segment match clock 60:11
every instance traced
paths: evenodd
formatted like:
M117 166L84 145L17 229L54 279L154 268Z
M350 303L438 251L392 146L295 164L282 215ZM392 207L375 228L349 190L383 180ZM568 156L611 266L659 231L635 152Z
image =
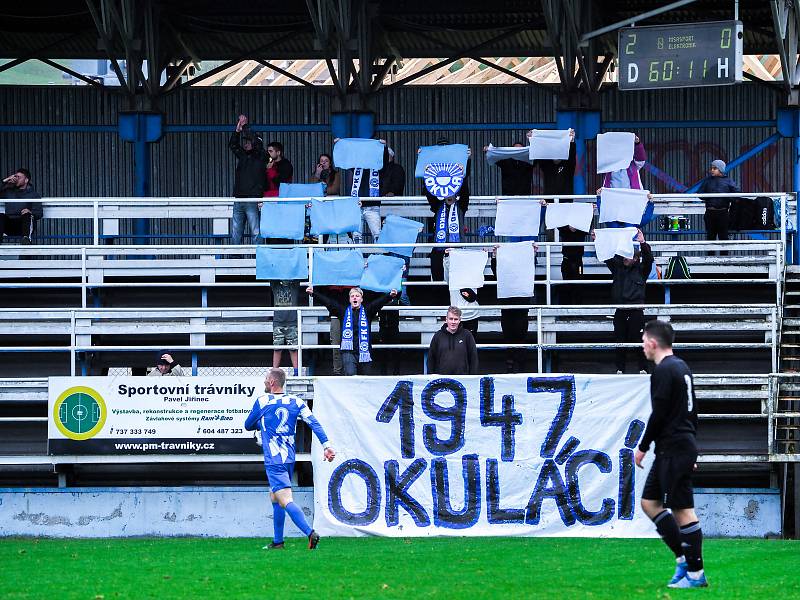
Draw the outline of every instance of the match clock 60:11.
M743 30L741 21L723 21L719 22L689 23L664 26L622 28L619 32L618 41L619 71L618 83L621 90L626 90L723 85L732 84L742 81Z

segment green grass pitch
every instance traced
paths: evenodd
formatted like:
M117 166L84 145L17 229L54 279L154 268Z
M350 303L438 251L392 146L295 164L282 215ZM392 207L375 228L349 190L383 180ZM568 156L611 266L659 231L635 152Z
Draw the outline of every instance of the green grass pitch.
M193 538L78 540L0 538L0 598L94 599L135 598L225 598L314 597L322 600L344 598L542 598L675 599L697 595L703 598L788 598L797 593L797 578L800 571L800 542L773 540L706 540L704 550L710 588L703 590L670 590L664 585L674 570L671 555L658 539L628 540L541 538L444 538L432 539L324 538L316 551L308 551L302 539L288 539L285 551L262 551L261 546L270 540Z

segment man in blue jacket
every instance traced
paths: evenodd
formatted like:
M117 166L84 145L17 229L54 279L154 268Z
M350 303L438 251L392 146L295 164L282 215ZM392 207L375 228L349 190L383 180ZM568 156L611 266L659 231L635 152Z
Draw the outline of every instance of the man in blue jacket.
M325 460L332 461L336 455L321 425L304 401L296 396L284 393L285 372L278 368L271 368L265 380L265 394L257 398L245 422L245 429L258 432L263 450L265 468L271 490L271 498L273 509L274 539L265 549L284 549L284 519L287 513L295 524L308 538L308 548L312 550L317 547L320 537L307 522L301 508L293 502L291 479L295 462L295 431L297 419L301 419L308 424L323 446Z
M708 240L729 240L728 234L729 222L729 210L732 198L724 198L718 197L704 199L706 210L704 218ZM712 161L708 176L701 182L698 193L737 193L741 191L739 187L731 178L726 175L726 163L720 159Z

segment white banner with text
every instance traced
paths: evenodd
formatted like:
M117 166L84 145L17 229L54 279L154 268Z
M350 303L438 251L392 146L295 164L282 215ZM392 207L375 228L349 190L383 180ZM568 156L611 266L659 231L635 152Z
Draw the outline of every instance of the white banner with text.
M634 453L650 411L649 376L511 375L501 376L326 378L315 380L314 410L338 454L332 463L323 462L320 444L314 441L315 530L326 536L376 535L405 537L438 535L650 537L656 533L639 506L645 471L634 468Z

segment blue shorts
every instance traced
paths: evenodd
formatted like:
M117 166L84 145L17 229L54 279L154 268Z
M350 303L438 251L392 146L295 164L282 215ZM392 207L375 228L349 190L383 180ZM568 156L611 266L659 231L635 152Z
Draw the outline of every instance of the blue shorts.
M292 477L294 467L294 463L265 465L265 469L269 484L273 493L283 489L292 487L291 479Z

